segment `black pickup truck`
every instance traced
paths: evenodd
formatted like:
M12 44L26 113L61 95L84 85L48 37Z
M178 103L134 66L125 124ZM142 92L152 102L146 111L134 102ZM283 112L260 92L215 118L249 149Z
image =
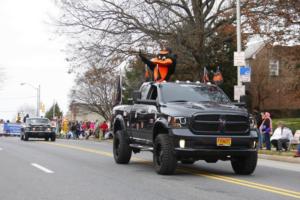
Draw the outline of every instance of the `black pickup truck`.
M220 160L230 160L233 169L236 174L252 174L256 168L257 160L257 149L256 145L258 138L257 132L251 128L251 122L249 114L245 108L238 106L230 101L223 91L218 87L214 85L208 84L184 82L167 82L159 83L147 82L142 85L139 91L133 92L133 105L119 105L114 107L112 127L114 135L113 148L113 152L116 163L125 164L129 162L133 151L135 153L146 150L153 152L153 160L156 171L160 174L173 174L176 169L178 160L184 164L192 164L198 160L204 160L210 163L214 163Z
M25 123L23 127L21 128L20 139L28 142L29 138L44 138L47 142L50 138L53 143L56 139L55 128L53 127L51 127L50 120L46 118L27 118Z

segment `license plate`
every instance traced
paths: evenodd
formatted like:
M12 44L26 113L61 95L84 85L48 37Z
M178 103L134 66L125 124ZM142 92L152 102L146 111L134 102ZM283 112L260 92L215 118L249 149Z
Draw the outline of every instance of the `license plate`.
M232 142L231 138L217 138L217 146L231 146L231 140Z

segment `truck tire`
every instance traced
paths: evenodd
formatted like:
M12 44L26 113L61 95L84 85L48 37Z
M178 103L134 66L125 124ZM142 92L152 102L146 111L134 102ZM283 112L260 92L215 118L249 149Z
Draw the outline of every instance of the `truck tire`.
M24 141L28 141L29 139L28 133L24 133Z
M114 134L113 141L113 149L114 159L116 163L121 164L128 164L130 160L132 154L132 150L130 146L129 147L129 142L128 138L124 133L123 131L119 130Z
M155 169L158 174L167 175L175 174L173 173L175 172L177 165L177 160L174 154L174 148L173 144L170 139L169 135L165 134L159 134L155 139L154 145L153 160Z
M51 141L54 142L56 139L56 135L54 133L51 137Z
M258 157L257 152L251 152L249 155L241 157L233 157L231 160L231 164L233 169L236 174L245 175L249 175L253 173L256 167L257 163L257 161Z

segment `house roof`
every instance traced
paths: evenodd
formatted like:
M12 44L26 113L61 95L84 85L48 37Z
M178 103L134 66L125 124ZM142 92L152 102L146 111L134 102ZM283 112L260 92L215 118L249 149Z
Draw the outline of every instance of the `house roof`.
M261 40L262 41L258 41L250 43L247 44L247 48L245 50L245 58L246 60L255 57L255 56L266 44L265 42Z

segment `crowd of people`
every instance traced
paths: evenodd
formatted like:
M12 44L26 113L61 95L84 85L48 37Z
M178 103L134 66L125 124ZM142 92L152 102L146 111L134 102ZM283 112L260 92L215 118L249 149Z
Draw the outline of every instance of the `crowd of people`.
M104 139L112 137L109 134L109 127L107 122L105 121L101 122L97 120L95 121L72 121L64 120L60 123L58 123L58 128L59 132L66 136L67 139L77 139L82 138L89 139L90 136L94 136L95 138Z
M290 128L289 128L281 121L278 122L276 127L275 130L273 129L271 116L269 112L262 112L260 113L256 110L254 110L255 124L258 134L258 148L262 150L264 146L266 150L271 150L272 144L276 150L280 152L285 151L289 151L291 142L294 136ZM300 145L298 145L298 149L295 155L295 157L300 157Z

